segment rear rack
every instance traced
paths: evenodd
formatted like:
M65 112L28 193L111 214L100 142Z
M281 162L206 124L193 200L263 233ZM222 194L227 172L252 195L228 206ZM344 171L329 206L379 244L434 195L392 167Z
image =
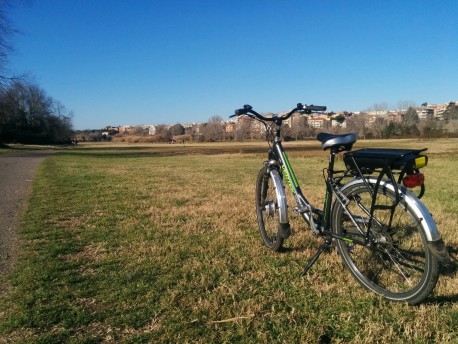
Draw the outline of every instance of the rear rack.
M428 149L385 149L371 148L369 149L362 149L344 153L343 160L347 170L344 174L349 174L357 178L361 178L372 197L371 207L369 212L370 219L373 219L375 210L379 209L391 211L389 227L393 219L395 209L401 200L399 186L406 174L409 175L419 172L419 168L426 166L428 160L426 156L420 154ZM377 195L382 179L386 176L389 182L393 185L395 193L395 199L392 205L377 205ZM374 173L379 173L373 188L368 181L366 176ZM425 194L425 187L422 183L420 192L417 197L420 198ZM372 221L369 221L368 227L370 228ZM396 181L395 175L399 175Z

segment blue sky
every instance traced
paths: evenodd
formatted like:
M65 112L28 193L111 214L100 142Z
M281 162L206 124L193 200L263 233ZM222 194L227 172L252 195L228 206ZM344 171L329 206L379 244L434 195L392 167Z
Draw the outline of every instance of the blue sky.
M298 102L328 106L331 111L360 111L382 101L394 106L401 101L444 103L458 98L458 0L433 1L383 1L321 0L313 1L273 0L189 1L166 0L38 0L29 2L19 1L9 13L12 22L21 33L14 37L15 54L11 56L9 69L16 74L28 73L52 97L74 112L73 124L76 129L101 128L110 125L125 125L202 122L217 114L226 119L236 108L248 103L260 112L289 110Z

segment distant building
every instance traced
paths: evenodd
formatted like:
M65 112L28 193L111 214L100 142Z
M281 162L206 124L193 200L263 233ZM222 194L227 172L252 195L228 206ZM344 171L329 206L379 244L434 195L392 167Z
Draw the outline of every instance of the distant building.
M325 127L325 123L327 120L321 117L312 117L308 118L307 122L310 127L318 129L323 128Z
M105 129L106 131L111 132L119 132L120 127L118 126L107 126Z
M119 129L119 133L134 133L135 129L135 127L133 126L120 126Z
M402 114L399 112L390 112L386 117L386 118L388 121L389 122L396 123L400 123L402 120Z
M340 122L336 120L331 120L331 125L332 127L345 128L347 127L347 122L345 120L341 122Z
M236 123L232 121L228 122L226 122L225 126L225 130L226 134L233 134L234 132L235 127Z
M441 104L439 105L428 105L428 109L429 108L433 109L434 113L433 117L436 119L441 120L443 119L443 114L446 110L448 104Z
M420 121L421 120L430 120L434 118L434 109L429 107L421 107L416 110Z
M266 130L265 126L261 123L257 121L253 121L251 124L251 129L253 133L257 134L261 134L261 135L265 134Z

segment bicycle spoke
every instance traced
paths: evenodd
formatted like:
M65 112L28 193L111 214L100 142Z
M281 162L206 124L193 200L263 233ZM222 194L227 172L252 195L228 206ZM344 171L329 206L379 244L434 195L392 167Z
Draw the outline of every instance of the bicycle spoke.
M408 276L407 277L396 260L389 252L385 250L385 252L390 259L393 263L396 268L400 274L401 275L402 275L407 283L412 287L413 285L413 283Z
M423 272L424 270L421 266L421 265L423 261L421 260L414 260L413 258L409 259L404 256L401 251L396 248L392 248L399 254L395 257L400 258L403 260L398 260L399 263L419 272ZM411 264L413 263L417 263L418 265L419 266Z

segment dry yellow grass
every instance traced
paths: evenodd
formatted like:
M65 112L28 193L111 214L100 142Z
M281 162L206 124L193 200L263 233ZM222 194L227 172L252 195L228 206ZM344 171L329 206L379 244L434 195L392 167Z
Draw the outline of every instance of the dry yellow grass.
M266 143L225 143L204 145L83 145L47 160L38 173L29 210L24 219L23 253L12 281L14 292L0 307L3 317L0 327L3 338L48 343L74 340L80 342L301 342L305 343L328 339L335 343L408 343L457 342L458 313L457 276L442 276L434 293L425 303L417 307L388 302L362 289L344 269L339 256L333 251L326 252L305 278L298 277L303 267L316 250L321 239L315 238L300 220L292 218L293 235L287 242L285 252L277 254L263 247L258 232L254 204L256 174L265 158ZM424 169L428 188L424 201L431 210L452 253L456 258L458 245L456 200L458 185L454 175L457 167L458 147L456 140L423 141L398 140L359 142L357 146L429 147L431 163ZM323 202L323 179L321 171L328 159L315 141L285 143L302 189L311 202L318 205Z

